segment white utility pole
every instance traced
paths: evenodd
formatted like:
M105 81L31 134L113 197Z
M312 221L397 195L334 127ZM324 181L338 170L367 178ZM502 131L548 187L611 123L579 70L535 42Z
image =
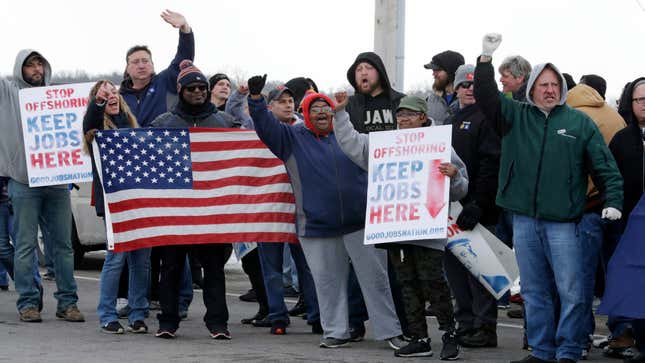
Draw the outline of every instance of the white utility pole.
M393 88L402 92L404 91L404 53L405 31L405 0L375 0L375 17L374 40L374 52L378 54L384 62L387 73Z

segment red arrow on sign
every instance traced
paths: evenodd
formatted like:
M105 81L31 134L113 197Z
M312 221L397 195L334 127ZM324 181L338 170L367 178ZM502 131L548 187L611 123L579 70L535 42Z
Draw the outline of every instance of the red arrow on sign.
M444 197L445 183L445 176L439 171L439 167L442 162L443 161L439 159L430 160L430 166L427 189L427 198L426 207L431 216L434 218L438 215L445 205Z

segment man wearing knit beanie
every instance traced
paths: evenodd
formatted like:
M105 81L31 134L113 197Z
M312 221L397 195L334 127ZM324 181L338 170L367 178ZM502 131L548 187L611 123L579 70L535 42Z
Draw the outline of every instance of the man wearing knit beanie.
M427 96L428 112L428 117L437 125L443 125L452 114L451 106L456 100L454 88L453 84L456 70L459 66L464 64L464 57L458 52L447 50L433 56L430 62L424 65L424 68L432 70L434 80L433 87L433 91Z
M181 274L185 272L186 255L192 251L204 269L204 280L203 293L207 312L204 319L212 339L231 339L227 324L228 320L228 310L226 304L224 265L230 256L232 249L231 244L206 244L190 245L177 245L161 246L161 278L159 283L161 312L158 316L159 326L156 336L168 339L173 338L181 320L179 313L179 292L182 281ZM180 62L180 70L176 84L179 102L172 110L161 115L152 122L152 127L179 128L198 127L221 128L236 128L240 126L230 115L218 111L210 101L207 78L187 59Z
M229 78L226 74L222 73L218 73L214 75L209 79L211 98L211 102L216 106L219 111L225 111L226 103L230 95L231 91L231 82Z

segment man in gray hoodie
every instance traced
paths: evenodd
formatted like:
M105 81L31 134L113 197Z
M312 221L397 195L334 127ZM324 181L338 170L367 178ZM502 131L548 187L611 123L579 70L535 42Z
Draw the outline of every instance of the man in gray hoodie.
M77 288L73 275L74 266L71 239L71 206L68 184L29 188L26 160L20 113L19 96L20 89L50 85L51 69L49 62L39 53L30 49L24 49L19 52L16 58L12 81L0 80L0 112L3 116L0 121L3 131L0 135L0 176L9 177L8 191L13 207L15 220L14 227L16 233L14 267L15 286L19 294L17 305L21 320L28 322L42 322L40 312L42 308L39 289L33 278L34 262L33 254L36 247L39 219L51 235L56 281L58 289L54 296L58 301L56 317L67 321L80 322L85 320L77 307Z

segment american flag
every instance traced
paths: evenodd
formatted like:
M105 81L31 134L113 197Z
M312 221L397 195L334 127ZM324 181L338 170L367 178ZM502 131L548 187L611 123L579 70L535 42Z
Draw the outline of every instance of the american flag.
M103 130L96 133L93 145L97 170L99 170L105 197L108 248L117 252L162 245L245 242L297 242L295 231L295 209L293 192L283 163L271 153L252 130L192 128L149 128L135 129Z

